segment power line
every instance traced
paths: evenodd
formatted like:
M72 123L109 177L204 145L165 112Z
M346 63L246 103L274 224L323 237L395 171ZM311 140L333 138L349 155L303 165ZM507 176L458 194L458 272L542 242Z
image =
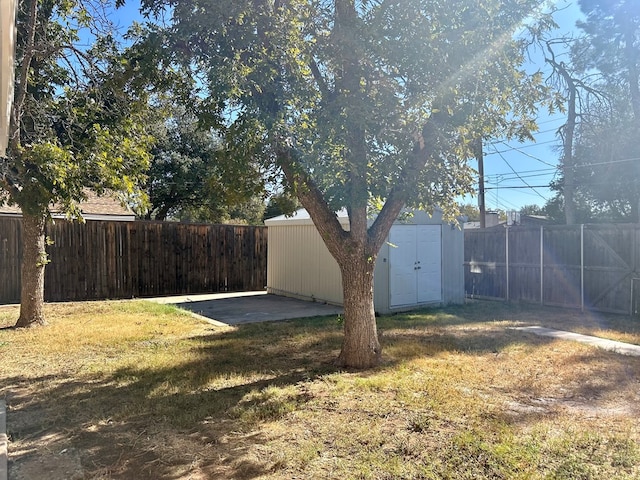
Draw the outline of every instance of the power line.
M533 148L542 145L544 145L557 142L557 138L553 140L548 141L535 143L524 145L519 149L529 148ZM511 146L508 148L510 149L498 151L496 148L496 151L492 153L488 153L487 155L490 155L494 153L506 153L511 151L516 150L516 148ZM490 145L493 146L495 145Z
M511 146L505 142L500 142L503 144L508 147L509 147L514 151L516 151L547 166L556 167L556 165L552 164L526 152L522 152L521 148Z
M578 164L571 167L572 168L584 168L588 167L606 165L615 164L633 161L640 161L640 157L635 157L631 158L606 161L596 163L592 163Z
M545 173L534 174L526 175L520 175L518 176L507 174L500 175L503 177L501 181L505 181L523 178L530 178L539 177L552 176L557 170L553 171L552 171Z
M536 194L546 201L548 199L535 190L535 188L549 188L549 185L530 185L525 185L503 186L485 187L486 190L491 190L514 189L529 189L533 190Z
M546 120L542 122L537 122L537 124L538 126L554 122L559 120L563 120L564 122L565 118L564 117L560 117L558 118L551 118Z
M520 171L520 175L530 174L533 175L542 174L546 172L548 173L546 174L552 174L550 173L556 171L560 168L557 166L552 167L554 168L543 168L527 170ZM497 173L492 175L511 175L511 173L507 172L503 172L505 173Z
M544 200L548 200L536 190L535 191L535 187L531 187L510 164L503 155L499 152L498 152L496 148L496 151L502 159L512 171L525 185L531 189L539 196Z
M504 199L500 199L500 198L497 193L498 192L490 192L493 198L493 201L498 209L502 206L504 210L516 209L517 211L518 207L514 204Z
M550 129L533 132L531 133L535 136L543 135L547 133L553 132L557 132L559 128L563 127L562 126ZM498 143L506 143L508 139L496 139L494 140L486 143L486 145L494 145Z
M504 180L514 179L519 177L526 178L555 174L562 170L562 165L558 165L551 168L546 168L527 170L523 171L518 174L514 174L510 172L493 173L485 176L485 178L496 177L508 177L503 179ZM640 157L634 157L632 158L621 159L593 163L577 164L572 166L571 169L587 168L615 164L637 161L640 161ZM513 174L513 178L509 178ZM530 175L524 175L526 174L532 174Z

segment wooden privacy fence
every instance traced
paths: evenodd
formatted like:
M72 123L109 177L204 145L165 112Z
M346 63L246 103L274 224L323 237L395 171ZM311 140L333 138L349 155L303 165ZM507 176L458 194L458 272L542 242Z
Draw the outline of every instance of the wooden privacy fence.
M640 225L618 224L614 225L587 225L532 227L513 227L465 231L465 290L468 296L537 302L542 304L637 315L640 310Z
M51 262L45 269L45 300L52 301L92 300L232 291L262 290L266 284L267 227L218 225L198 225L163 222L143 222L88 221L84 224L57 220L47 226L47 235L53 243L47 248ZM20 219L0 218L0 304L18 302L20 297L20 269L22 253L22 229Z

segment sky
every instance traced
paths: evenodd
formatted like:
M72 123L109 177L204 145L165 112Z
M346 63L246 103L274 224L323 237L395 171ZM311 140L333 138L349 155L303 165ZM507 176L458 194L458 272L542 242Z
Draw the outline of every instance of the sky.
M508 142L498 138L484 144L485 198L486 210L518 211L522 206L534 204L542 206L555 195L548 187L549 183L555 179L559 172L560 143L556 131L566 122L566 116L562 114L549 115L541 108L538 119L539 132L534 133L535 142L520 143L516 141ZM559 27L554 36L558 37L575 31L575 22L582 17L576 0L551 0L558 12L553 16ZM133 20L143 21L138 12L139 0L128 0L125 6L113 12L112 20L122 28L123 33ZM541 58L533 53L531 62L526 66L527 71L534 72L538 70L548 73L549 69ZM468 196L460 199L461 203L469 203L477 205L477 197ZM477 169L477 162L473 159L472 166Z
M558 168L561 144L556 131L566 122L566 115L559 113L552 116L542 109L537 120L539 131L534 134L535 142L520 143L516 141L506 143L503 139L497 139L486 142L484 146L485 205L487 210L519 211L522 206L535 204L542 206L556 194L548 188L549 183L554 180L559 173ZM554 33L556 37L574 32L576 21L583 18L576 0L557 0L554 5L559 11L554 18L559 27ZM527 66L527 70L532 72L538 69L548 74L549 70L542 58L536 57L534 52L531 63ZM465 197L463 202L477 205L477 198ZM477 169L477 161L471 164Z

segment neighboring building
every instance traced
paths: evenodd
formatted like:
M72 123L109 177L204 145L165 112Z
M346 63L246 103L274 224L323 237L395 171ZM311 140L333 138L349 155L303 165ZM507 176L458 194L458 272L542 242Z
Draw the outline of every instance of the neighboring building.
M15 19L17 0L1 0L0 3L0 157L4 157L8 141L8 134L12 101L13 96L14 76L15 28Z
M112 196L107 195L103 196L99 196L93 192L89 191L84 191L87 196L87 201L81 203L80 208L82 215L85 220L101 220L124 221L135 221L135 215L118 200ZM21 216L21 210L16 206L0 205L0 216L11 217ZM66 218L65 214L62 213L54 207L50 210L53 218Z
M517 225L526 226L543 226L550 225L553 223L547 216L541 215L520 215L520 221Z
M503 225L505 223L500 221L499 214L498 212L485 212L485 228L491 228ZM480 221L469 221L464 223L463 227L465 230L470 229L474 229L481 228Z
M507 213L507 221L500 221L499 216L497 212L487 212L486 219L485 228L499 228L521 226L543 226L552 224L548 217L541 215L530 215L520 214L519 212L511 211ZM464 222L464 229L467 230L477 229L481 228L479 221Z
M418 211L405 221L395 223L392 227L387 240L379 253L374 274L374 305L376 312L383 314L431 304L464 303L464 234L458 226L443 222L441 213L436 211L432 216ZM342 283L339 267L322 240L306 210L297 211L292 217L280 216L264 221L268 228L267 289L269 293L340 305L343 303ZM348 228L348 218L345 211L340 211L337 218L344 228Z

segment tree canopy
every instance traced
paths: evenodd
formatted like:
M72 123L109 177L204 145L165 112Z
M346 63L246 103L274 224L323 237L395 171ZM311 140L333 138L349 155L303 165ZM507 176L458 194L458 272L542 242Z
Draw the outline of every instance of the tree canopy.
M92 26L100 33L109 25L96 25L99 13L79 1L28 1L19 2L17 46L16 92L13 110L8 156L2 160L2 198L21 207L24 213L35 215L47 215L50 206L56 202L70 214L77 214L77 202L84 198L83 190L88 187L101 193L108 189L132 193L137 181L148 165L148 150L151 139L145 130L146 97L134 89L129 80L131 69L126 53L119 51L111 31L107 30L87 49L82 46Z
M526 0L479 0L474 2L345 0L325 1L287 0L238 0L230 3L210 0L142 0L143 9L152 13L164 12L170 19L166 28L155 33L163 39L165 68L180 68L191 73L199 117L221 127L223 148L234 158L258 161L270 182L283 181L285 192L293 192L310 214L322 238L341 269L344 298L345 335L338 364L354 367L375 366L381 355L373 311L372 274L377 254L394 220L406 204L431 209L438 205L451 217L457 212L455 198L472 190L474 174L467 162L478 139L496 133L528 139L534 126L536 104L545 94L540 75L529 75L521 68L525 39L517 34L538 15L538 2ZM349 212L349 231L342 229L334 212L343 206Z
M43 311L44 267L47 263L44 236L44 225L52 205L72 216L79 215L78 204L85 198L84 189L89 188L100 194L108 190L133 197L148 165L151 138L146 130L147 93L135 80L135 57L132 50L123 49L118 44L113 26L106 20L104 3L85 2L81 0L23 0L18 3L15 95L12 111L7 156L0 160L0 201L18 205L22 209L25 242L23 255L21 311L18 326L26 326L44 321Z
M270 170L283 160L277 149L286 150L322 192L332 210L357 204L364 205L372 199L387 199L394 186L402 185L402 196L416 205L451 207L455 195L468 191L473 180L465 159L470 156L469 140L498 131L526 138L533 127L534 103L542 93L539 76L530 76L517 68L522 59L522 40L513 39L524 19L536 11L533 3L484 1L473 4L417 1L401 2L314 2L298 1L244 1L234 2L190 1L143 2L147 9L156 12L170 4L172 8L172 22L166 38L165 62L189 69L196 80L193 93L203 100L197 107L199 116L225 128L224 149L242 158L257 158ZM430 118L440 126L436 144L429 146L431 159L421 158L414 169L416 139L424 135L423 128ZM354 145L352 128L361 133L361 145Z
M636 222L640 220L640 194L636 186L640 180L640 149L636 140L640 134L640 7L636 1L626 0L615 2L596 0L580 0L580 6L587 19L577 23L583 34L573 42L570 65L565 66L575 73L575 78L589 78L588 82L576 83L576 88L587 89L589 93L597 92L597 101L583 101L576 112L578 120L572 157L572 166L553 186L560 193L550 204L567 209L567 193L575 194L577 212L576 221L584 222L603 221L615 222L626 221Z
M196 117L183 106L162 100L154 109L158 117L151 125L154 141L145 189L149 198L149 207L145 217L157 220L176 219L219 223L233 219L247 221L251 223L260 223L263 210L262 194L264 186L261 172L245 163L233 161L222 148L217 132L202 126Z

